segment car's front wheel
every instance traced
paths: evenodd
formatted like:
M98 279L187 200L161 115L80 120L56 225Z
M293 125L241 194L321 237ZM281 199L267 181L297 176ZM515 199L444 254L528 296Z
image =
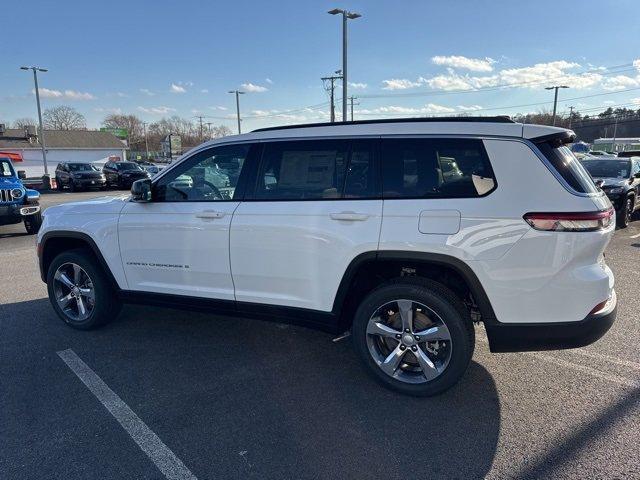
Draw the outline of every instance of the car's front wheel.
M369 294L362 302L357 311L352 328L352 333L355 349L369 371L382 384L402 393L419 396L429 396L439 394L457 383L466 370L473 354L475 342L473 326L467 309L456 295L442 284L426 279L405 277L386 283Z
M108 278L92 254L84 249L74 249L60 254L54 259L48 269L47 280L48 293L51 304L58 315L67 325L77 329L88 330L104 324L118 316L121 304L117 299Z

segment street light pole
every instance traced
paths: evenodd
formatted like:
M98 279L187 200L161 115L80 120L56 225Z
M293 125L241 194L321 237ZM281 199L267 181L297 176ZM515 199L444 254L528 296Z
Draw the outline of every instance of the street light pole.
M148 140L146 127L147 123L145 122L143 122L143 127L145 140L146 156L146 161L149 161L149 153Z
M43 159L44 171L45 175L48 175L48 168L46 156L46 148L42 117L38 83L37 74L38 71L42 72L46 72L49 70L35 66L22 66L21 69L24 70L31 70L33 71L35 90L37 105L38 116L39 120L40 136L39 138L41 145Z
M228 91L228 93L235 93L236 100L237 118L238 134L241 134L241 120L240 116L239 95L241 94L245 94L245 92L244 91L234 90L230 90L232 91Z
M552 125L555 126L556 124L557 98L558 100L558 90L561 88L569 88L568 86L564 85L559 85L561 86L557 86L545 87L546 90L555 90L554 98L553 117L553 121Z
M348 50L347 47L348 43L347 38L347 21L350 19L355 19L361 17L362 15L354 12L350 12L343 9L334 9L327 12L332 15L342 14L342 58L343 94L342 102L343 116L343 122L347 122L347 89L348 85L347 64L347 54Z

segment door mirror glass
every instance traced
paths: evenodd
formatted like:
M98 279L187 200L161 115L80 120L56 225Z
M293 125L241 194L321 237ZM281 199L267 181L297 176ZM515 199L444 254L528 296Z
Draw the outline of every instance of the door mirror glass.
M141 179L133 182L131 189L131 197L132 201L137 202L149 202L152 200L151 187L151 179Z
M640 172L636 172L634 175L635 178L640 178Z

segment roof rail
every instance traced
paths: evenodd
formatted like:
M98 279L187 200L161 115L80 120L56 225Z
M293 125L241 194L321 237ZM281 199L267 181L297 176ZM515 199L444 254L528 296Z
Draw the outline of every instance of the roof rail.
M395 123L412 123L435 122L459 122L498 123L515 123L509 116L486 116L482 117L478 116L476 117L432 117L410 118L379 119L350 121L344 122L328 122L290 125L261 128L253 130L252 132L259 132L299 128L319 127L328 126L357 125Z

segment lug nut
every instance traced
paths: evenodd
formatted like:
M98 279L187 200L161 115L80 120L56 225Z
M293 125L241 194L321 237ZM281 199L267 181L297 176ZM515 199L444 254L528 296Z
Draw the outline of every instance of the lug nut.
M405 350L406 348L407 347L403 344L401 345L400 346L400 350Z
M397 339L401 339L401 334L396 334L395 337Z
M405 333L410 333L410 330L409 329L405 329Z
M420 341L420 336L415 336L415 340L418 341Z
M417 345L416 347L415 345L411 347L412 351L417 351Z

